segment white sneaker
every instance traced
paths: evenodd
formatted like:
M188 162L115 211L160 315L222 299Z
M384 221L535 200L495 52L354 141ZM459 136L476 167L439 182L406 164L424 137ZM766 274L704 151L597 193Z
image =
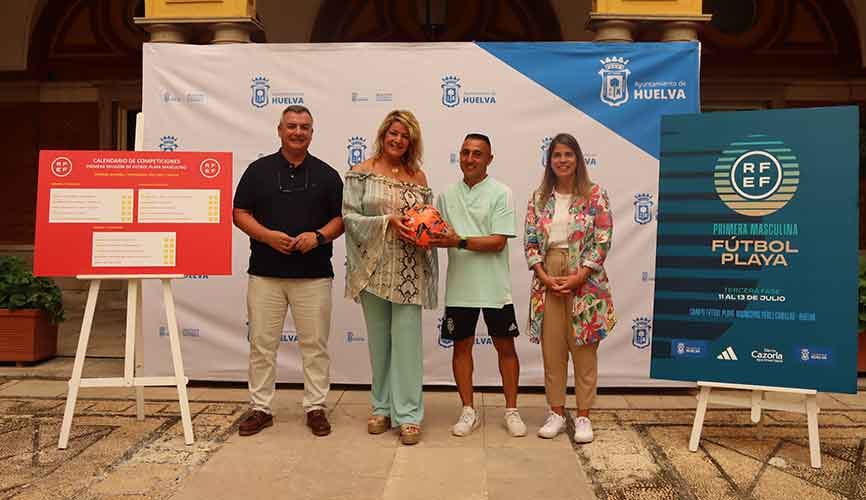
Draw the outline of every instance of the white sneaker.
M526 435L527 428L522 420L518 411L515 407L510 409L506 409L504 417L505 425L509 433L513 437L521 437Z
M542 438L550 439L555 437L560 433L564 431L566 427L566 420L564 416L560 416L553 411L549 412L546 420L543 426L537 431L537 435Z
M480 424L480 420L474 408L468 406L464 406L461 415L456 423L452 428L452 434L455 436L462 437L467 436L473 432Z
M589 443L593 441L593 432L591 422L589 418L581 416L575 420L575 426L574 439L576 443Z

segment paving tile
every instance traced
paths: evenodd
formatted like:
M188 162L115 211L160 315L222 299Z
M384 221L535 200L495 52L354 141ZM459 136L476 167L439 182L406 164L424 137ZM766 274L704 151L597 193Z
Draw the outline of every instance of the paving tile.
M632 409L696 409L697 405L697 401L693 396L681 395L625 395L624 398Z
M480 448L409 447L397 448L391 472L384 491L383 500L440 500L444 498L452 498L466 500L482 500L486 498L485 465L486 454L484 449Z
M536 407L547 408L548 406L547 400L545 394L532 393L527 394L518 394L517 403L519 409L521 408ZM505 407L505 401L504 394L500 393L483 393L484 402L484 406L489 407ZM573 397L569 397L568 400L573 401Z
M370 405L370 391L366 389L346 389L339 400L338 405Z
M275 414L282 410L290 408L301 408L304 394L302 388L278 388L275 393L271 405ZM334 407L341 398L343 394L343 390L333 390L328 393L325 403L330 408Z
M811 500L836 500L842 497L828 491L824 488L791 475L775 468L770 467L764 472L754 490L754 496L763 500L789 500L793 498L803 498Z
M11 386L20 382L20 380L16 379L0 379L0 391L2 391L4 387L5 388L11 387Z
M27 379L19 382L8 387L0 388L0 397L24 397L33 398L66 396L68 386L67 382L55 380L45 380Z
M80 388L78 397L84 399L126 399L135 400L136 391L134 387L83 387ZM145 401L179 401L178 392L175 386L144 387L144 397ZM187 397L191 401L195 399L197 394L201 389L187 387Z
M527 436L516 438L509 435L503 423L504 409L493 407L485 408L483 432L485 436L485 446L488 450L502 448L549 449L571 449L571 443L566 432L552 439L544 439L537 437L537 430L545 421L548 409L535 407L524 408L520 410L522 418L527 427Z
M474 448L480 448L484 446L483 431L481 427L467 437L456 437L451 434L451 428L460 416L462 409L459 399L455 400L456 394L449 397L434 397L431 402L425 395L425 417L422 425L423 433L421 443L415 447ZM487 409L476 405L476 410L482 414L482 427L484 422L483 415Z
M509 500L519 498L534 498L550 500L596 499L573 451L566 448L555 449L505 449L487 450L485 458L487 473L486 481L487 493L486 498L490 500Z
M200 401L221 401L248 402L250 399L250 394L248 388L208 387L198 387L195 393L195 400Z
M606 394L596 396L595 400L593 404L593 409L597 410L606 409L621 409L630 408L629 404L625 397L621 395Z
M817 396L818 407L822 410L834 410L843 409L847 408L847 406L827 393L818 393ZM866 407L862 408L866 410Z
M108 477L91 487L93 492L107 494L137 494L142 495L159 488L165 483L175 480L180 473L173 464L126 464L113 471Z
M856 394L851 394L829 393L832 398L849 408L862 410L866 410L866 392L861 391Z

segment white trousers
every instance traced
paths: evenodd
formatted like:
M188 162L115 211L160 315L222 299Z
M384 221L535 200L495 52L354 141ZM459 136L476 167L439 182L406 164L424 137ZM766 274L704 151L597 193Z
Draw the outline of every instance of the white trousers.
M306 412L324 407L330 384L329 379L330 358L327 349L330 331L332 278L300 279L274 278L250 275L248 284L247 305L248 309L250 344L249 369L249 386L252 408L271 413L271 404L275 390L277 354L288 308L290 307L303 362L304 388L303 406Z

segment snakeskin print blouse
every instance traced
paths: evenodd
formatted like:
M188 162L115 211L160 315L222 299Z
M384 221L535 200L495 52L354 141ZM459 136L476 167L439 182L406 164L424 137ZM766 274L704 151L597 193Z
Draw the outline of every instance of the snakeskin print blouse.
M347 264L345 296L358 302L361 291L366 291L391 302L401 304L416 304L432 310L437 307L438 265L436 251L419 247L399 238L392 230L388 231L388 216L393 213L402 213L416 205L432 204L433 194L430 188L402 182L376 174L351 171L345 177L342 212L346 232Z

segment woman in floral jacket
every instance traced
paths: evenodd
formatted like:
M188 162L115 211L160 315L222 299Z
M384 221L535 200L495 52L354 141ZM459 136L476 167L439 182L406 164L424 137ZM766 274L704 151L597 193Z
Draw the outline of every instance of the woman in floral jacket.
M560 133L553 139L547 152L543 181L529 201L526 215L524 247L528 266L534 273L531 288L529 323L529 339L542 345L545 379L545 390L550 410L546 422L538 431L539 438L552 438L565 430L566 422L564 410L569 352L574 365L577 417L575 421L575 441L581 443L592 442L593 436L589 413L597 388L597 345L615 325L615 319L610 286L603 264L610 247L613 225L607 192L590 180L579 144L571 134Z

